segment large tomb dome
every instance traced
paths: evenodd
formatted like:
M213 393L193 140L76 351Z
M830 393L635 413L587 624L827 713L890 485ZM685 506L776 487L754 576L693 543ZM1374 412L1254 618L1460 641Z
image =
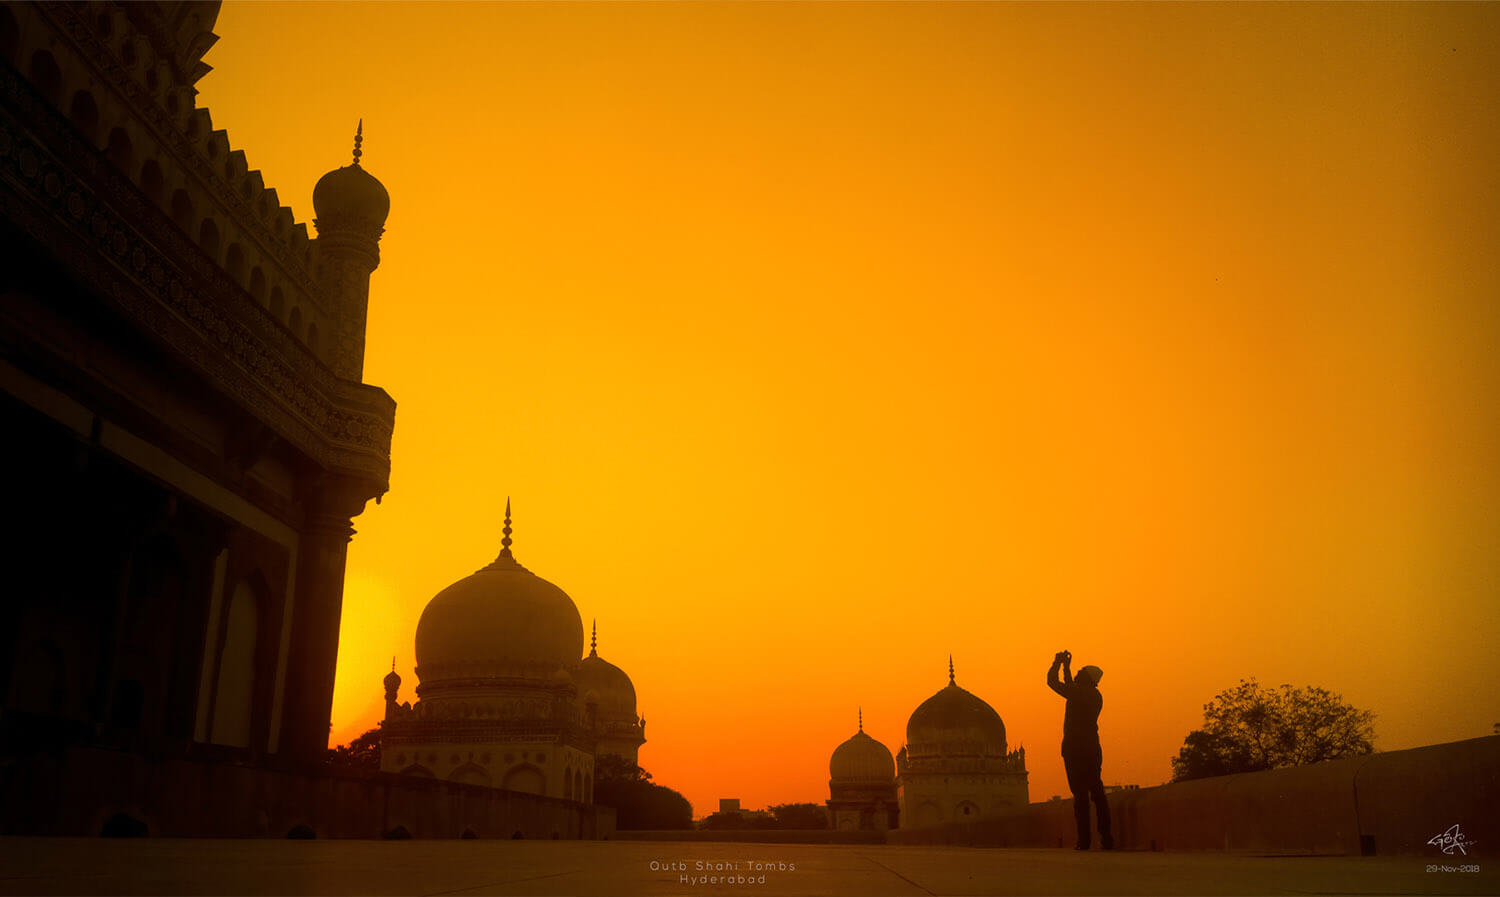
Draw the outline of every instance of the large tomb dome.
M1003 753L1006 745L1006 730L1001 717L988 703L970 692L956 685L950 659L950 681L948 685L926 700L912 713L907 726L907 741L909 746L982 744Z
M583 643L582 617L571 598L558 587L521 566L510 551L509 505L500 555L491 564L441 591L425 606L414 637L418 676L425 685L439 680L500 677L546 678L578 663Z

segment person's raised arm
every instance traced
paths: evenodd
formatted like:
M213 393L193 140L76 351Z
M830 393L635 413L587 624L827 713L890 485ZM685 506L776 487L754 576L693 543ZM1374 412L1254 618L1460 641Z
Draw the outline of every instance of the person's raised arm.
M1071 688L1073 680L1071 672L1071 652L1066 650L1061 653L1062 662L1063 682L1065 687Z
M1047 683L1050 688L1057 693L1065 697L1068 695L1064 685L1059 680L1058 674L1060 668L1064 663L1064 652L1058 652L1055 656L1048 673Z

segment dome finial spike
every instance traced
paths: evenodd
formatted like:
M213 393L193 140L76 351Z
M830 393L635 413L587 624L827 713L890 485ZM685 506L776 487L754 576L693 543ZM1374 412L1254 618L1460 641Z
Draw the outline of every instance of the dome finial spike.
M950 684L956 684L955 679L953 657L950 652L949 666L950 680Z
M501 556L509 558L513 557L510 548L514 541L510 538L513 531L511 525L511 505L510 498L507 497L504 520Z
M592 623L592 633L590 646L591 648L590 657L597 657L597 652L596 648L597 644L597 620L595 619Z
M362 146L362 117L358 124L356 134L354 139L353 160L352 164L356 166L360 165L360 158L362 155L361 144Z
M862 733L862 705L858 712L858 731Z
M395 673L396 667L396 657L393 655L391 671Z

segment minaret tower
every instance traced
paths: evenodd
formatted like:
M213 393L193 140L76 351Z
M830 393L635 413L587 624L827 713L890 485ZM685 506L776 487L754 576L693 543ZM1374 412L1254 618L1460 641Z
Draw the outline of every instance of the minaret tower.
M390 207L390 197L381 183L361 167L362 119L355 134L352 164L324 174L312 191L318 237L314 244L319 256L318 275L332 306L328 309L334 330L325 356L338 377L360 383L362 374L370 276L380 262L378 245Z

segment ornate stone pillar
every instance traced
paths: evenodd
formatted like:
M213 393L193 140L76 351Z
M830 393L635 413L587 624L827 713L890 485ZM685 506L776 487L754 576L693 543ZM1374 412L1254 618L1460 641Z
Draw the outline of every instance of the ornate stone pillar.
M328 744L348 541L355 535L351 519L362 512L367 500L378 492L373 483L344 477L326 476L316 485L308 499L308 512L299 543L288 670L284 686L284 721L279 750L304 759L321 759Z

